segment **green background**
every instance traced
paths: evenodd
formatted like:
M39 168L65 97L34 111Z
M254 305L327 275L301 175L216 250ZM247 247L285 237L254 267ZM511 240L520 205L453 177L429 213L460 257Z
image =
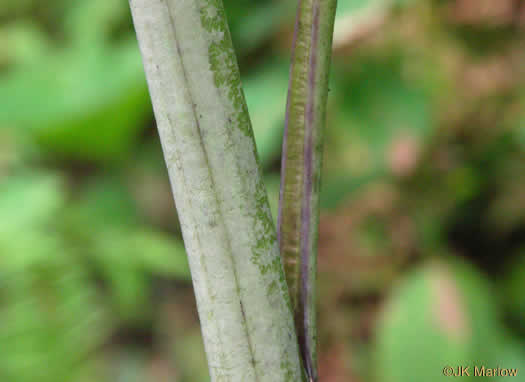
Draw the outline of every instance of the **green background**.
M514 381L525 381L525 89L525 5L515 0L339 0L326 129L319 256L320 372L322 382L429 382L445 380L443 367L518 368ZM0 0L0 380L8 382L121 382L208 381L208 377L189 271L126 0L83 0ZM274 215L277 208L280 154L295 4L292 0L224 0Z

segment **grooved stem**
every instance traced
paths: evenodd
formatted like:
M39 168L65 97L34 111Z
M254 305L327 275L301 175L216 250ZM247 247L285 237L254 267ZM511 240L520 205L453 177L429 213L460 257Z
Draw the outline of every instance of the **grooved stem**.
M302 368L289 297L275 232L257 158L256 148L242 89L236 60L221 0L129 0L156 119L189 260L212 382L294 382L302 380Z
M320 175L322 162L322 139L325 120L328 89L328 77L330 68L336 0L299 0L296 22L286 115L281 174L281 187L278 226L279 243L289 287L303 362L310 380L317 381L316 286Z

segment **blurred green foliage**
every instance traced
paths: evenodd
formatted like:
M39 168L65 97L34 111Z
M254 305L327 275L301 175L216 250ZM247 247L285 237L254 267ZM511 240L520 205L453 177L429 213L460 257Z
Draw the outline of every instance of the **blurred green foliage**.
M446 367L452 367L456 373L458 367L469 367L473 375L475 366L494 365L511 368L512 364L507 364L508 360L497 357L502 354L501 339L502 328L498 327L495 310L491 309L495 303L492 299L484 280L467 267L447 264L431 263L406 278L393 296L386 309L384 320L378 327L377 362L383 366L377 370L378 380L387 382L413 380L438 381L445 377L441 371ZM459 379L469 378L465 375Z
M339 0L325 144L319 267L320 295L321 378L323 382L393 382L441 380L444 366L522 367L525 363L525 202L525 6L514 0ZM156 131L139 54L126 1L0 0L0 212L0 347L0 380L10 382L43 381L199 382L208 380L187 262ZM276 216L279 185L279 163L295 2L271 0L225 0L272 208ZM515 380L525 380L523 369Z

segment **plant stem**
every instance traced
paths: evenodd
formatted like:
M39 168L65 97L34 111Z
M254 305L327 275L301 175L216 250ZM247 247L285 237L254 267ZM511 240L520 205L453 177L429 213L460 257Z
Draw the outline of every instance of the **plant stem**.
M144 64L150 92L189 260L212 381L259 382L302 381L302 370L290 303L275 232L258 161L254 139L241 85L237 64L221 0L129 0Z
M309 378L315 381L317 377L316 308L315 310L320 176L321 172L323 129L325 121L329 74L332 51L332 43L336 4L336 0L299 0L296 22L287 106L282 160L280 206L278 224L279 243L289 287L302 356Z

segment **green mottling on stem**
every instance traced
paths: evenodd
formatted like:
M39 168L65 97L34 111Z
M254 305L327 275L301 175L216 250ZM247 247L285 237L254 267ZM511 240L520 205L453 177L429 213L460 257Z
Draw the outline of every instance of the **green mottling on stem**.
M275 293L278 292L278 285L276 281L273 281L268 287L267 296L270 297Z
M227 88L229 98L235 108L234 125L248 137L253 138L253 134L246 106L234 51L229 43L230 35L222 3L216 0L207 0L200 10L202 25L210 33L220 36L209 44L209 62L214 75L214 81L217 88ZM267 197L264 186L261 180L256 186L256 214L252 217L256 225L262 225L262 231L252 247L252 260L264 276L269 270L281 273L280 269L281 265L279 258L275 259L270 264L266 264L262 261L275 244L276 236L274 224L268 210ZM268 296L280 292L272 283L268 288ZM285 283L284 274L280 282Z
M201 21L203 26L207 32L215 34L218 38L209 44L209 62L214 75L215 84L217 88L227 87L228 91L228 96L235 109L235 117L236 127L248 137L253 137L253 134L239 74L235 52L231 44L231 38L222 1L214 0L206 0L200 8Z
M189 260L212 382L302 382L301 366L288 293L268 202L235 56L221 0L129 0L142 54L150 92Z
M232 124L248 137L253 138L253 134L245 101L237 65L235 53L229 42L231 38L224 11L221 1L209 0L204 2L200 9L201 22L204 28L210 33L216 34L218 38L209 44L209 62L214 75L214 81L217 88L228 88L227 94L235 109ZM263 275L267 272L269 266L264 264L262 260L275 244L276 240L275 228L271 216L268 211L267 196L261 180L256 186L256 213L253 218L256 225L262 225L262 231L252 247L252 260L259 268Z

